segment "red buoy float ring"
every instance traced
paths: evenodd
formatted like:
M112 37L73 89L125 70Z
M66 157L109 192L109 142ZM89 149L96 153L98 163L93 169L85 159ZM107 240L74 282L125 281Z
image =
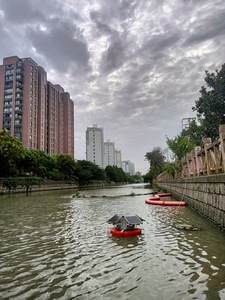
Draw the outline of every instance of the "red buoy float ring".
M111 228L110 232L113 236L122 237L136 236L141 234L141 229L137 228L129 230L122 230L122 231L118 229L114 228Z
M152 198L156 198L154 197L150 198L149 198L144 201L148 204L159 205L175 206L185 206L186 204L186 202L182 201L168 201L156 200Z
M171 193L159 193L161 194L157 194L155 195L161 197L159 198L164 197L171 197Z

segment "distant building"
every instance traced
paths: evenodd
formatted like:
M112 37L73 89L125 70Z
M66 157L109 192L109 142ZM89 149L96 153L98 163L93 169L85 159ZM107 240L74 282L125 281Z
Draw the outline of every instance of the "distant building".
M87 127L86 132L86 160L94 163L100 167L100 168L104 168L104 134L103 129L102 127L98 127L96 123L91 127Z
M64 93L64 90L58 85L53 85L47 81L47 74L45 70L30 58L20 58L16 56L3 58L3 65L0 65L0 130L6 128L10 135L14 136L21 140L25 148L42 150L50 154L68 154L74 157L74 105L68 93Z
M193 121L196 121L196 118L195 117L191 117L189 118L183 118L182 121L182 131L184 129L188 129L190 125Z
M138 171L134 174L140 177L142 176L142 173L139 171Z
M131 176L135 175L135 168L134 163L133 163L130 161L128 160L124 160L126 161L122 161L122 168L126 174Z
M122 158L121 151L116 149L115 150L115 164L118 168L122 168Z
M131 176L135 175L135 166L130 160L122 161L121 151L115 148L115 143L108 140L104 143L104 136L103 127L98 127L96 123L92 126L86 128L86 160L92 162L96 164L101 168L105 169L108 166L116 166L123 169L126 174Z
M108 166L115 166L115 147L114 142L110 142L110 140L106 140L108 141L104 142L104 168L106 168Z

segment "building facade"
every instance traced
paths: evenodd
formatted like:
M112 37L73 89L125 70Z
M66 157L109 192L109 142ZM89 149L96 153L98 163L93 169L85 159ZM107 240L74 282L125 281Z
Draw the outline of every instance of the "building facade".
M115 166L115 146L114 142L111 142L110 140L106 140L108 141L104 142L104 168L106 168L108 166Z
M100 167L100 168L104 168L104 134L103 129L102 127L98 127L96 123L91 127L87 127L86 132L86 160L94 163Z
M122 168L122 158L121 151L117 149L115 149L115 164L118 168Z
M135 175L135 167L134 163L133 163L129 160L124 160L126 161L122 161L122 168L125 173L129 176L131 176Z
M58 153L68 154L74 157L74 109L73 102L70 98L69 94L64 92L64 90L47 82L47 74L45 70L30 58L20 58L16 56L3 58L3 63L0 67L0 130L6 128L10 135L14 136L21 140L25 148L42 150L50 154L60 154ZM59 145L63 136L63 148ZM63 134L58 134L63 129ZM61 117L61 109L63 112Z

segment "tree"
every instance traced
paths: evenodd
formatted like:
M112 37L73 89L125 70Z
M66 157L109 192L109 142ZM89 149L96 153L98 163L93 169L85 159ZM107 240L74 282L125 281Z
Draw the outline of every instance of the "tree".
M59 154L55 156L56 160L56 167L59 171L60 173L64 174L64 179L68 180L73 179L75 179L75 175L76 165L75 161L70 155L66 154Z
M18 139L8 134L7 130L3 129L0 133L0 175L1 177L12 176L17 176L19 173L19 166L21 161L24 157L24 148L22 142Z
M110 166L108 165L105 169L106 175L109 181L118 182L125 182L127 181L127 177L125 173L122 169L123 168L119 168L116 166Z
M218 128L220 124L225 124L225 64L223 64L220 70L216 70L215 73L210 73L205 70L206 76L204 79L206 83L206 87L204 86L201 87L200 92L201 95L198 100L195 101L195 106L191 109L197 112L197 116L203 131L203 137L210 137L213 139L218 139Z
M168 147L174 154L174 159L176 160L180 160L188 153L193 150L195 146L194 142L187 136L183 136L182 134L178 134L174 139L168 139L170 138L166 137L166 142L168 146Z
M149 161L150 167L150 171L148 172L148 176L151 180L150 181L155 178L163 171L163 167L165 162L165 157L163 153L163 150L159 147L155 147L151 152L147 152L145 156L145 159Z
M194 121L192 121L187 128L183 129L181 133L181 137L188 137L191 142L196 146L203 146L203 142L202 139L205 135L205 131L203 126L199 125Z
M47 177L48 172L52 170L54 168L55 162L54 157L48 154L41 150L31 149L25 149L24 153L25 153L24 159L21 163L21 169L23 169L23 172L32 174L33 175L43 177L41 178Z
M78 179L79 186L80 185L88 185L95 180L103 181L107 179L106 178L105 171L98 166L92 162L84 160L78 160L76 163L76 167L75 174Z

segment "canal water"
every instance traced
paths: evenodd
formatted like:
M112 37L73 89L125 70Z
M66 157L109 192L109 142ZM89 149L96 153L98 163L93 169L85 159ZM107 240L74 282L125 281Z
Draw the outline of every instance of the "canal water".
M225 234L208 221L188 207L170 207L149 205L145 203L145 199L151 196L153 192L149 187L142 184L138 184L104 189L81 190L79 199L75 197L75 190L44 192L33 193L29 196L22 195L0 196L0 300L23 300L40 300L55 299L70 300L74 299L81 300L111 299L132 300L170 300L205 299L210 300L225 299ZM115 214L138 215L145 220L141 226L143 235L137 237L121 238L112 237L109 232L111 226L106 222ZM194 230L186 230L182 228L184 224L192 226Z

